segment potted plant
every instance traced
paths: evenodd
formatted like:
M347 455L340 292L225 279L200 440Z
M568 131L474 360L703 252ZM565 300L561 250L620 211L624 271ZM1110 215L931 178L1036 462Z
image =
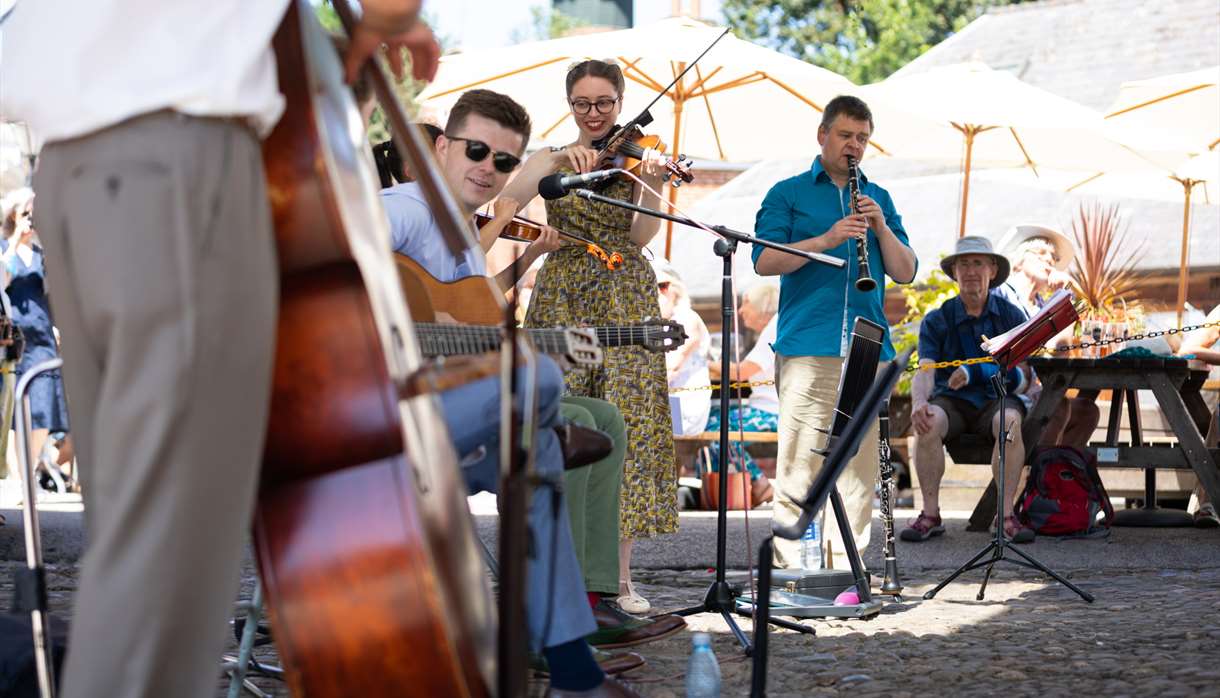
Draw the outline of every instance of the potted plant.
M1097 201L1081 202L1071 222L1071 230L1077 250L1070 272L1073 289L1082 308L1075 333L1080 340L1089 341L1123 335L1124 331L1137 329L1132 325L1142 322L1143 310L1138 300L1125 298L1134 291L1138 275L1134 268L1135 262L1143 250L1144 244L1129 245L1128 226L1117 205L1104 205Z

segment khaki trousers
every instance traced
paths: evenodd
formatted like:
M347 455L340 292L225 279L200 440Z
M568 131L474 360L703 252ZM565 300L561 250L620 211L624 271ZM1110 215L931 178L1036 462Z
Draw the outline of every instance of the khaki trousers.
M829 429L838 395L839 380L844 359L836 357L777 356L778 370L779 414L776 492L773 518L778 525L791 525L799 519L800 509L792 500L802 501L822 466L823 458L810 449L826 447L826 437L814 428ZM869 543L874 490L879 464L877 420L873 419L858 452L835 483L843 500L855 543L862 553ZM830 545L832 568L849 569L841 534L828 499L822 515L824 523L824 547ZM775 537L774 542L774 566L782 568L797 568L801 567L800 542Z
M234 123L162 112L139 117L91 135L45 146L35 180L37 229L45 245L50 296L61 337L84 498L88 545L81 566L61 695L67 698L201 697L217 695L221 653L238 588L239 572L255 499L268 412L278 299L276 257L259 143L252 133Z

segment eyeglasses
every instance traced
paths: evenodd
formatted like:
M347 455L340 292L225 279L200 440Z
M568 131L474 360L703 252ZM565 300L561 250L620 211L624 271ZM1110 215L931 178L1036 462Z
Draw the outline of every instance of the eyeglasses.
M487 143L478 140L446 135L447 139L455 141L463 141L465 145L465 156L473 162L482 162L490 153L493 158L493 166L499 172L507 174L511 172L521 163L521 159L515 155L502 151L493 151Z
M592 102L580 99L569 102L573 112L579 115L585 115L589 114L591 109L595 107L598 114L609 114L622 97L613 99L605 98Z

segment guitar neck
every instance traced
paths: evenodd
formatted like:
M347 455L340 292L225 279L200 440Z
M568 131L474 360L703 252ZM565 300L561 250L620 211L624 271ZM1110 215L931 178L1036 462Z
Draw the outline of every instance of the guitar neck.
M504 334L501 328L492 326L436 324L435 323L415 323L422 353L428 357L466 355L496 351L500 349ZM563 330L541 329L530 329L528 334L536 348L544 354L563 355L568 353L569 348L567 336Z
M605 326L593 328L600 344L604 347L614 347L638 345L644 345L652 328L647 325L622 325L618 326Z

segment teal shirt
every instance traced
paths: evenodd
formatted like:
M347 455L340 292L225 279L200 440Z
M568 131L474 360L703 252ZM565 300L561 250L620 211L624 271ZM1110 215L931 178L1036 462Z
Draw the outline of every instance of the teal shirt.
M878 284L872 292L860 292L853 287L858 275L856 259L856 241L850 240L822 253L848 261L842 269L811 261L793 272L782 275L777 340L772 346L777 354L788 356L845 356L850 328L859 315L886 328L881 360L893 359L895 353L891 343L888 324L883 311L885 278L884 263L877 235L870 228L867 238L870 272ZM809 171L779 182L768 192L756 217L755 234L760 238L778 243L791 244L825 233L850 210L849 189L838 189L824 169L818 156ZM911 246L889 193L860 174L860 193L873 199L882 209L888 226L903 244ZM755 245L751 252L755 265L764 247Z

